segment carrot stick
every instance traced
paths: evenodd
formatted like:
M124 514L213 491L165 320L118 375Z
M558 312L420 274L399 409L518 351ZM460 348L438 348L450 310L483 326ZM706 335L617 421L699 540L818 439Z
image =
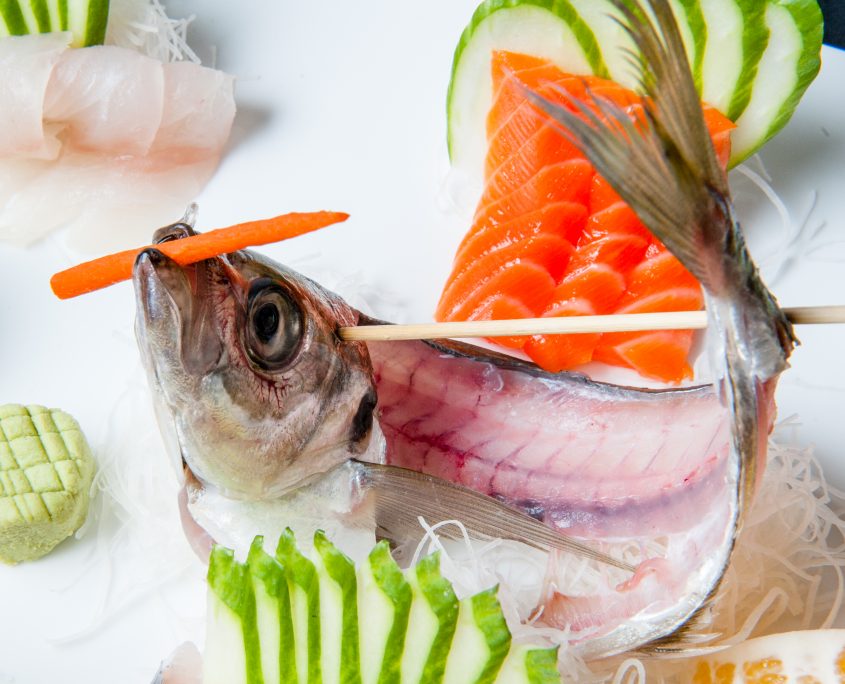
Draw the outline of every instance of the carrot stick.
M54 294L61 299L67 299L100 289L132 277L133 266L138 254L152 246L181 265L186 265L248 247L277 242L320 229L329 225L345 221L349 217L346 213L320 211L311 213L291 213L268 219L248 222L169 242L124 251L89 261L54 274L50 282Z

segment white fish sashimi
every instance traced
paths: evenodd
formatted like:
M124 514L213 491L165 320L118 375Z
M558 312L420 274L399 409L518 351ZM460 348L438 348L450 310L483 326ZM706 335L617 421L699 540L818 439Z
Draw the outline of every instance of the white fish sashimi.
M62 126L59 135L64 148L115 154L144 155L149 151L161 123L164 104L164 76L162 63L134 52L111 46L96 46L91 48L68 50L62 54L51 75L44 101L44 121Z
M161 124L153 144L153 151L177 153L182 154L184 159L218 153L224 146L228 138L235 112L235 104L232 96L233 80L229 74L188 62L179 62L164 65L164 103Z
M235 116L232 76L191 63L163 63L132 51L110 45L65 51L67 38L46 40L41 36L26 36L11 49L5 39L0 42L0 69L25 70L17 79L44 83L39 92L6 97L5 82L0 87L0 123L22 121L24 135L0 137L0 240L22 246L28 245L52 231L67 226L70 246L85 251L104 251L147 240L150 226L171 223L197 195L216 170ZM5 50L14 54L4 61Z
M51 74L58 60L69 44L71 37L70 33L55 33L8 37L0 41L0 157L24 157L45 158L56 155L57 149L46 148L42 113L43 105Z

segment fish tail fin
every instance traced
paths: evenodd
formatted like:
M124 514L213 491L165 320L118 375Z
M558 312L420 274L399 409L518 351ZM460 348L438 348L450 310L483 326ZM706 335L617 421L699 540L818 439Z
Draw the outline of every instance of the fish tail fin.
M633 122L628 114L608 100L593 96L593 108L566 95L576 112L528 91L528 97L563 128L562 133L578 146L604 178L634 210L643 222L702 284L710 298L735 299L741 292L761 315L760 319L773 333L783 362L795 343L791 325L762 281L749 255L732 210L726 174L720 166L704 118L682 39L668 0L611 0L619 12L617 20L631 36L638 51L629 53L629 62L637 68L640 87L645 96L643 121Z
M559 550L625 570L634 572L633 566L580 542L570 539L524 513L488 496L430 475L394 466L360 462L356 462L361 488L371 497L378 533L401 547L422 537L420 517L432 524L448 520L459 520L472 535L487 539L499 538L520 542L541 550ZM447 538L459 538L458 533L450 526L445 526L437 532Z

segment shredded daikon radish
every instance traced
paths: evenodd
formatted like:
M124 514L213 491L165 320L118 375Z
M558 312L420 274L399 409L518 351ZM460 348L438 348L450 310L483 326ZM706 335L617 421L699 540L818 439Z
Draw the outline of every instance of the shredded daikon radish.
M765 247L755 248L754 243L759 239L768 238L768 234L750 235L753 256L759 265L769 285L777 283L790 269L794 264L804 258L816 258L817 254L830 246L819 244L817 239L826 225L825 221L813 222L812 217L818 201L818 194L815 190L810 193L806 208L799 215L803 218L794 220L784 201L778 195L771 184L772 179L759 159L759 155L754 155L760 172L752 170L748 163L741 164L734 169L734 173L744 176L775 210L781 227L779 240L765 239ZM754 224L762 221L745 221L744 213L753 213L757 210L756 199L744 195L742 184L737 182L736 174L732 180L732 191L737 209L744 223Z
M105 43L138 51L162 62L189 61L200 64L200 60L188 44L186 37L187 29L194 16L182 19L172 19L168 17L163 6L159 0L112 0L110 4L106 38Z
M90 600L89 608L77 617L73 629L63 626L47 637L54 643L67 643L94 635L125 615L142 601L156 599L184 631L199 632L204 621L201 613L178 614L164 594L165 590L181 590L179 581L190 577L190 585L202 594L205 569L186 542L181 528L177 500L179 485L164 450L156 425L149 390L141 367L138 363L129 373L126 386L103 427L90 439L99 465L92 487L92 503L84 536L93 537L91 557L77 577L52 589L56 592L85 591ZM125 344L129 355L134 342L128 338L119 342Z

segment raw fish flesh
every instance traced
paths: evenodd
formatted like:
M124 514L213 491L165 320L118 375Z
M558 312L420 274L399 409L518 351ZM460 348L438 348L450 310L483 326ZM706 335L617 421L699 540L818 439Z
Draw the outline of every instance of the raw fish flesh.
M0 41L0 129L0 240L19 245L28 245L54 229L71 225L70 244L84 250L102 250L144 239L151 225L163 225L192 201L215 171L234 120L233 78L227 74L189 62L164 63L127 49L110 45L68 50L69 34L60 33L5 38Z

